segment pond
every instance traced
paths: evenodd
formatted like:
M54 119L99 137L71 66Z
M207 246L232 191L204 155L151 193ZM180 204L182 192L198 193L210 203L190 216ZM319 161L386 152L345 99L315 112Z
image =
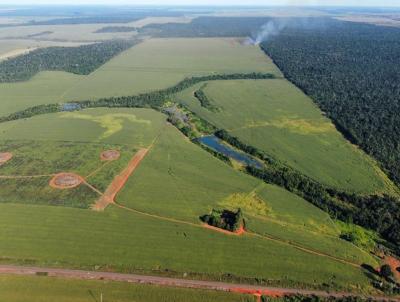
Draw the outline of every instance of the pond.
M237 151L222 142L220 139L213 135L209 136L205 136L197 139L197 141L222 154L228 157L240 162L245 165L255 167L260 169L264 167L260 162L254 159L248 155L242 152Z

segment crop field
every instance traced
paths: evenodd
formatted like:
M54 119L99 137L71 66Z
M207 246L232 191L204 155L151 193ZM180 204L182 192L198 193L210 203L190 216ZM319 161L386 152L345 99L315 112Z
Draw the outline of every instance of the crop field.
M0 28L0 39L7 39L11 40L16 39L27 39L34 38L39 41L50 41L73 42L93 42L110 39L123 38L130 38L135 34L131 32L125 33L95 33L95 31L111 24L103 24L100 24L52 25L18 26L19 27L6 27ZM113 24L113 26L122 25L120 24Z
M325 283L349 289L369 289L369 281L360 268L338 262L326 257L321 257L301 251L285 244L249 235L239 237L226 235L198 226L163 220L112 206L104 212L95 212L87 210L61 207L20 205L16 204L0 204L0 239L2 243L0 253L4 262L30 263L35 265L64 266L75 268L94 268L129 272L138 271L150 273L171 273L181 277L184 273L198 277L218 279L228 275L252 278L262 278L274 284L298 284L319 285Z
M278 187L265 184L258 180L234 170L224 163L214 158L197 146L182 138L181 134L170 125L162 133L149 153L129 180L127 184L117 197L117 202L139 211L195 223L199 222L199 216L209 212L214 208L243 209L248 220L248 228L260 234L267 234L286 240L297 242L301 245L359 263L367 262L376 263L371 257L349 243L339 239L339 234L334 224L327 214L316 208L304 200Z
M157 302L161 301L166 302L184 302L189 300L192 302L207 302L211 301L232 302L251 302L255 299L248 295L244 295L203 290L181 289L169 288L146 285L112 282L59 279L46 277L42 277L8 276L0 276L0 300L11 302L46 302L50 301L69 302L73 301L76 302L99 301L101 294L103 297L103 301L108 301L129 302L136 301Z
M2 128L0 138L1 145L0 152L12 154L12 158L0 167L0 184L2 188L0 195L0 202L8 202L61 205L87 208L105 191L110 183L117 174L124 169L130 159L139 148L149 145L159 132L164 122L164 117L154 111L143 109L126 109L114 110L97 109L83 111L39 116L28 120L1 124ZM84 183L70 190L62 190L49 186L49 182L59 173L73 173L85 179ZM121 156L117 160L107 161L100 158L101 153L108 150L117 150Z
M140 27L155 23L188 23L197 15L171 14L170 17L150 17L127 23L117 23L0 27L0 59L35 48L57 45L71 46L113 39L140 39L140 43L98 64L83 75L57 71L41 71L27 81L0 84L0 118L36 105L76 102L114 97L101 103L115 108L95 108L36 115L32 117L19 113L10 117L24 118L0 123L0 264L24 265L165 276L180 278L226 281L244 284L254 283L296 289L318 289L364 293L377 293L370 281L380 278L365 268L379 268L381 261L372 251L376 246L368 240L387 236L374 225L368 233L360 226L371 227L363 222L374 215L362 216L362 202L379 202L398 190L372 158L346 140L309 97L284 78L280 70L258 45L247 45L243 38L152 38L150 32L94 32L105 27ZM0 275L0 301L100 301L99 294L103 293L104 301L254 301L255 297L209 291L182 289L125 283L51 278L46 276L23 276ZM273 157L279 164L257 175L236 161L225 158L188 139L215 131L206 121ZM162 92L135 98L119 98L168 88L189 77L217 75L213 81L199 83L175 95ZM315 183L298 174L281 176L282 182L271 180L267 174L280 173L286 165L313 179ZM71 55L62 62L84 70L87 51L81 56ZM121 105L139 106L146 101L159 111L147 108L116 108ZM324 185L358 195L331 193ZM259 80L226 80L225 74L231 74L231 78L264 78ZM236 232L223 229L233 218ZM237 12L221 11L213 15L229 15ZM43 61L38 60L36 72L42 70ZM85 102L85 106L96 107L100 103ZM183 82L180 87L193 83L194 79ZM207 30L198 36L213 35ZM70 64L69 57L80 60ZM379 204L378 210L389 211ZM244 15L255 15L250 9ZM27 72L22 62L21 73ZM105 55L113 50L105 47ZM357 214L365 220L356 221ZM280 183L282 187L265 183Z
M318 181L334 187L351 191L365 193L383 192L390 189L390 183L374 162L369 157L345 140L330 121L322 113L302 92L287 81L282 79L259 81L220 81L208 83L204 90L207 95L221 110L214 112L203 108L193 94L198 87L188 89L177 96L178 100L187 105L195 112L218 127L223 128L246 143L265 151L273 157Z
M162 272L167 269L178 274L186 272L206 278L218 279L227 274L249 278L264 278L274 284L306 284L316 286L325 283L350 288L357 285L368 289L368 281L362 270L352 264L368 263L375 266L377 261L349 243L338 239L339 233L327 215L300 198L278 187L267 185L228 166L192 143L171 125L166 125L164 116L150 109L92 109L81 111L42 115L29 119L0 124L1 152L11 152L14 156L0 167L2 176L29 175L46 175L62 172L73 172L83 177L91 186L81 185L74 189L58 190L49 186L49 177L29 179L2 178L0 226L0 240L7 243L0 247L0 254L6 262L85 268L99 267L119 271ZM203 228L198 217L215 207L232 208L242 207L248 220L249 234L241 237L229 236ZM111 181L123 168L138 148L150 146L150 151L117 197L118 205L111 205L103 212L96 212L86 209L74 209L70 207L89 208ZM100 159L100 152L109 149L120 150L121 156L118 160L103 164ZM204 259L209 259L205 266Z
M133 47L108 62L91 74L87 76L74 75L62 72L41 72L29 81L20 83L0 84L0 113L7 114L35 105L64 101L94 99L105 97L137 94L169 87L189 76L196 75L206 75L214 73L258 72L269 72L280 74L279 71L258 47L242 45L237 39L151 39ZM239 64L237 58L241 58Z

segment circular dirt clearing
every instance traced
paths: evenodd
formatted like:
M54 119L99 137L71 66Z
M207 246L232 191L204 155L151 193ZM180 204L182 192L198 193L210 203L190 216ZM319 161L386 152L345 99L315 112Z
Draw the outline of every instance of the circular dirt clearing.
M78 186L83 182L83 178L80 176L76 174L72 173L62 173L55 175L51 180L49 184L51 187L59 189L69 189L74 188Z
M5 153L0 153L0 165L4 164L5 163L11 159L13 157L12 153L8 152L3 152Z
M108 161L116 160L119 159L120 155L120 152L117 150L108 150L103 152L102 151L100 158L101 156L101 160Z

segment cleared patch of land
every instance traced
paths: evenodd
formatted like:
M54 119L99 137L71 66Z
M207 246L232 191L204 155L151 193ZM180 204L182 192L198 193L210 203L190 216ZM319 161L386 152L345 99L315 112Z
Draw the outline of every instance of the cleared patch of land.
M294 168L316 180L330 186L351 191L365 193L383 192L390 189L390 183L374 162L369 157L345 140L330 121L321 112L308 97L284 79L250 81L244 80L211 82L203 89L207 96L221 110L213 111L203 108L193 94L198 87L191 87L177 96L178 100L187 105L196 113L218 127L225 129L244 142L265 151L276 159Z
M4 275L0 277L0 299L4 301L15 302L23 302L27 301L36 302L44 302L51 301L68 302L72 301L76 302L99 301L101 294L104 301L130 302L134 301L149 302L185 302L189 300L192 302L206 302L210 301L231 302L249 302L254 300L251 296L229 293L218 292L207 290L183 289L169 288L156 286L126 283L105 281L100 281L59 279L48 277L22 276L16 276Z

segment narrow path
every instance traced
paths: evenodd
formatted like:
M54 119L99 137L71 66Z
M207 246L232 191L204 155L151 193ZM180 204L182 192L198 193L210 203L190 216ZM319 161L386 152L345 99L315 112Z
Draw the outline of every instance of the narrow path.
M315 290L310 290L291 288L283 288L243 284L239 284L210 281L205 281L184 279L144 275L128 274L105 272L75 270L56 268L34 267L28 267L9 265L0 265L0 274L7 275L20 275L39 276L36 278L43 278L38 275L45 273L49 277L65 278L68 279L113 281L146 284L171 287L214 290L228 292L244 293L254 295L264 295L273 297L298 294L305 295L315 295L321 297L341 297L354 296L354 293L344 292L331 292ZM362 297L383 301L400 301L400 299L381 296L366 296L357 294Z
M97 202L93 205L92 209L98 211L103 211L109 204L114 203L114 199L118 192L122 189L129 177L138 166L143 159L146 155L149 149L140 149L132 158L125 169L121 173L117 175Z

